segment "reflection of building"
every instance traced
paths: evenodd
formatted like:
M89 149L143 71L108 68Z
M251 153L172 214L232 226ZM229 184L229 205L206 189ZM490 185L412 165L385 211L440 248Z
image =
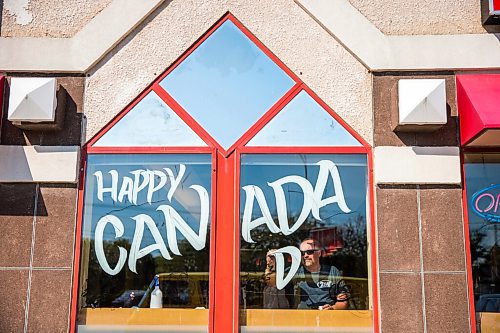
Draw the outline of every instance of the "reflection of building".
M337 227L327 228L315 229L311 231L311 237L320 241L324 248L325 256L329 256L335 253L339 249L343 247L343 241L340 233Z
M498 7L488 8L489 1L465 1L457 6L449 1L428 1L409 6L407 1L340 1L278 0L246 1L114 0L85 2L28 0L3 2L0 29L0 282L1 332L53 332L74 330L80 291L88 282L86 261L95 251L81 235L87 231L80 222L85 207L82 192L95 190L83 183L83 170L90 162L88 155L103 155L103 165L124 153L123 165L129 162L127 154L137 156L144 170L154 168L140 158L154 146L158 155L206 154L207 174L179 186L188 194L176 204L198 221L198 193L188 186L203 184L210 196L210 223L208 234L219 233L205 248L209 260L184 254L194 248L187 242L180 243L177 257L170 267L159 253L143 258L148 276L138 276L129 270L127 256L120 284L106 276L105 299L112 302L125 292L142 288L157 272L147 267L182 270L209 270L209 283L200 284L198 295L219 297L216 310L180 308L163 317L171 326L187 324L176 320L188 309L189 324L230 332L242 325L266 327L258 311L238 314L238 260L250 256L252 248L241 256L235 246L240 243L237 181L239 168L246 155L262 153L283 173L287 167L280 158L284 155L335 155L339 165L363 169L341 185L347 190L357 180L366 203L366 251L349 255L367 258L366 276L350 276L362 286L368 311L363 316L322 313L316 316L321 323L348 322L367 331L394 332L442 331L445 321L449 332L475 331L474 300L490 301L498 291L499 264L498 245L485 242L475 255L466 222L481 218L468 207L471 195L499 182L500 53L498 39ZM201 121L194 113L178 111L194 100L201 109L209 107L210 97L197 98L217 83L212 78L200 92L178 96L158 83L167 69L178 66L228 12L238 23L237 28L256 46L250 55L237 47L245 60L224 53L208 64L206 74L220 73L225 77L245 77L243 90L227 84L231 96L220 105L230 105L240 92L250 93L252 61L262 52L270 67L277 66L280 86L267 77L256 85L260 93L246 99L220 120L213 113ZM351 245L337 228L298 231L321 239L330 260ZM115 230L109 222L104 231L111 269L120 259L119 245L130 252L123 239L111 239L121 231L118 221ZM139 323L158 320L156 316L135 316L131 309L99 312L102 320ZM283 325L316 326L311 316L275 312L273 319ZM272 95L259 115L243 111L264 103L266 94ZM135 222L126 216L126 236L133 239ZM483 333L488 331L487 323L497 320L494 314L482 314ZM148 144L129 150L126 143L149 139ZM121 116L138 105L146 105L143 112ZM238 130L245 132L248 145L242 148ZM153 244L155 239L145 226L144 239ZM256 171L264 188L270 181ZM472 262L478 262L479 274L472 273ZM86 296L100 298L101 288ZM103 211L123 208L110 203ZM287 160L288 164L302 167L301 161ZM183 89L194 89L195 84L184 82ZM104 133L111 133L98 144L98 136ZM270 244L286 245L267 236ZM313 173L317 160L305 170ZM137 214L149 210L138 204ZM262 272L247 273L257 280ZM113 150L106 146L109 139L114 143ZM121 126L118 134L107 131ZM213 127L224 129L214 136ZM474 289L476 281L487 282ZM354 154L358 159L341 159Z

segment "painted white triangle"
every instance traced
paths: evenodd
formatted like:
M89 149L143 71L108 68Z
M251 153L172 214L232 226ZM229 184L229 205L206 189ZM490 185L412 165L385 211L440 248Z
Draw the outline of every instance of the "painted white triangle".
M446 123L446 108L445 81L442 79L404 79L399 81L399 124L419 124Z
M339 123L305 91L302 91L296 96L267 124L247 143L247 146L362 146L362 144Z
M18 107L14 109L11 115L11 119L15 118L18 119L25 118L23 119L29 118L33 118L33 115L37 115L37 118L44 118L41 116L45 116L48 114L33 100L29 96L25 96L28 98L19 103ZM50 121L50 114L48 119Z
M402 106L404 111L410 112L414 109L440 84L441 80L431 79L402 79L398 81L399 93L399 103L400 107ZM407 115L405 113L403 116Z
M32 102L32 104L36 106L40 113L39 114L45 119L53 118L54 114L53 110L51 110L43 105L46 98L47 91L51 91L51 87L54 83L50 81L47 81L34 89L27 94L27 100ZM57 106L56 105L56 96L54 93L54 102L53 107Z
M190 147L208 146L167 104L165 104L154 92L150 92L92 146L119 147L119 146L136 147L141 146Z

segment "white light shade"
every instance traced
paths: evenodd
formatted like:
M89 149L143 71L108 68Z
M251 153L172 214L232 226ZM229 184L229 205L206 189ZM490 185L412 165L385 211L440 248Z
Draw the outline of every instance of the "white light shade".
M398 81L399 103L399 125L415 125L438 124L447 124L445 81L444 79L402 79Z
M55 78L11 78L8 114L8 120L12 121L37 122L54 121L57 102L56 97L56 89L57 87Z

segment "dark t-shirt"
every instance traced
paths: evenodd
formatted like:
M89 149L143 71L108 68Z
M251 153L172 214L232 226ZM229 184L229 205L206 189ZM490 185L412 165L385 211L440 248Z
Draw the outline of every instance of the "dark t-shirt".
M343 280L341 278L341 273L335 266L321 265L320 272L316 273L312 273L306 270L301 265L294 278L295 291L298 296L298 303L297 308L302 309L318 309L318 307L328 304L334 304L335 302L332 297L333 297L343 288L344 284Z

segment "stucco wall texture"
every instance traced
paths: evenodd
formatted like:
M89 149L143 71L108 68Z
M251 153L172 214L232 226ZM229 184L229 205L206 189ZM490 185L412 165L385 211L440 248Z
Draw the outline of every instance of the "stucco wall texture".
M113 0L9 0L5 0L3 5L0 34L1 37L45 37L66 38L71 37L87 24L90 20L107 6Z
M486 33L481 24L481 9L479 0L422 0L418 1L396 0L379 0L375 1L357 0L349 0L349 2L374 24L382 32L389 35L425 35Z
M371 76L365 67L361 64L296 4L291 0L229 1L220 0L208 1L196 0L184 1L174 0L163 4L111 53L89 72L86 84L84 108L87 119L86 135L87 141L114 117L214 24L220 18L229 11L253 33L332 108L366 140L371 144L373 131L372 114L372 97Z

